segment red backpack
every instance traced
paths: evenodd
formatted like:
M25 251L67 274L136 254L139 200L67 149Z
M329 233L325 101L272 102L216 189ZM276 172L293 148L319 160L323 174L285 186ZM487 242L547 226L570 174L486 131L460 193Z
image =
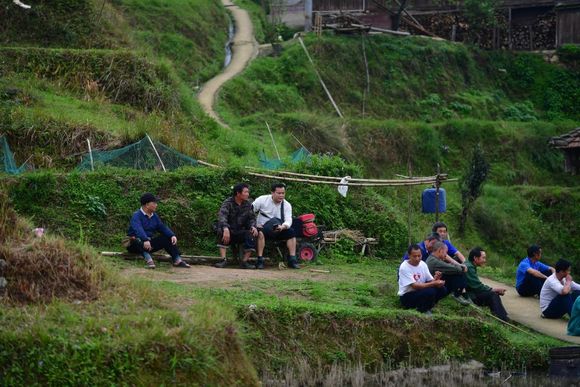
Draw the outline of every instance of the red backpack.
M318 235L318 228L316 224L314 222L315 218L315 214L309 213L311 214L305 214L298 216L298 218L302 223L302 235L305 237L313 237L317 235Z

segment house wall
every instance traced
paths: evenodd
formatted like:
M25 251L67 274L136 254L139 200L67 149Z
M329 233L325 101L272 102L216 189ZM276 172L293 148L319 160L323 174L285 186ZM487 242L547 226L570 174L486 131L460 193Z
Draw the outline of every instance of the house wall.
M559 45L571 43L572 44L580 44L580 5L575 8L557 9L557 41Z

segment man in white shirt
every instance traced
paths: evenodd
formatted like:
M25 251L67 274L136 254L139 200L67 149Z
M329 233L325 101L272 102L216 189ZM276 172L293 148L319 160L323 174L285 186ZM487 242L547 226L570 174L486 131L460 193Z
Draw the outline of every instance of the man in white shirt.
M281 183L274 183L271 188L271 194L258 197L253 203L254 211L258 213L257 220L257 226L259 233L257 243L257 263L256 268L263 269L263 253L266 240L285 240L289 252L288 261L288 267L295 269L299 269L296 257L296 239L294 231L291 227L292 225L292 207L290 203L285 200L285 184Z
M548 277L545 281L540 293L540 307L542 311L542 315L547 318L556 319L563 317L567 313L570 317L573 304L580 295L580 285L573 281L571 275L571 263L561 258L555 265L555 273Z
M409 259L402 262L399 269L399 289L398 294L402 305L406 308L415 308L417 311L431 315L431 310L439 300L446 296L445 281L440 279L442 274L438 271L432 276L425 262L422 261L422 252L419 244L414 244L408 247L408 252Z

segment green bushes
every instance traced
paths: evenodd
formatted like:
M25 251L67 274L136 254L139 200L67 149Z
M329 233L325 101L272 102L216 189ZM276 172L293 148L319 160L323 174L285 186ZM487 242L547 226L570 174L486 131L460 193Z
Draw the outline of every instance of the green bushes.
M215 239L211 228L223 199L230 195L230 186L239 181L250 180L253 197L269 193L271 181L250 177L234 170L217 171L200 168L168 173L142 172L138 174L128 170L106 170L94 173L61 175L48 172L25 175L9 188L17 211L31 217L34 223L74 240L81 237L94 246L110 248L118 246L127 229L129 217L139 206L138 199L143 192L153 192L163 198L158 210L163 220L173 228L180 239L180 243L187 252L204 253L213 252ZM299 183L289 183L287 199L293 204L295 214L314 212L317 216L317 223L326 225L329 229L350 228L363 230L364 234L379 238L378 255L383 256L398 256L404 248L406 229L400 222L391 208L395 203L365 190L350 190L348 198L342 198L333 186L307 185Z
M370 310L366 311L335 307L331 310L313 305L292 305L288 302L280 302L276 305L264 306L259 305L256 309L240 308L237 314L247 323L252 334L248 340L249 352L254 363L260 364L271 372L283 371L290 364L295 366L301 360L324 369L336 362L343 364L362 363L367 370L378 370L385 364L393 366L423 366L447 362L450 358L460 361L475 359L493 368L498 367L518 368L524 364L535 367L548 365L547 349L551 344L537 341L532 345L520 348L513 345L509 335L499 327L479 321L474 318L459 318L437 317L433 319L425 319L411 312L399 311L395 314L389 311ZM278 340L281 335L285 340Z

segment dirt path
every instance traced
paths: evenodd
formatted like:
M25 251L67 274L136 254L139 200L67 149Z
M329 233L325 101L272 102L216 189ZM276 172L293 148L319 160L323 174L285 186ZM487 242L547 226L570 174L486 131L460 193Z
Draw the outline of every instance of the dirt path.
M539 300L535 298L524 297L520 297L514 287L485 278L481 278L482 282L489 286L494 287L507 288L506 294L502 298L503 303L511 319L532 329L539 332L571 343L580 344L580 337L566 335L567 327L567 321L562 319L555 320L542 318L539 306Z
M230 10L235 22L235 33L232 42L232 58L230 63L224 70L224 71L208 81L203 87L198 95L198 99L205 112L223 126L228 127L221 119L214 110L213 106L220 88L226 82L242 72L251 60L257 56L258 52L258 45L254 37L253 26L248 12L240 8L230 0L222 0L222 4Z
M228 288L234 287L257 280L303 280L322 281L334 279L336 278L329 273L313 272L307 268L303 268L299 270L281 270L272 267L265 270L247 270L239 269L234 266L223 269L202 265L196 265L191 269L187 270L172 268L157 270L151 270L139 267L123 269L122 273L126 276L132 276L136 275L159 281L169 281L184 284L193 284L203 287Z

